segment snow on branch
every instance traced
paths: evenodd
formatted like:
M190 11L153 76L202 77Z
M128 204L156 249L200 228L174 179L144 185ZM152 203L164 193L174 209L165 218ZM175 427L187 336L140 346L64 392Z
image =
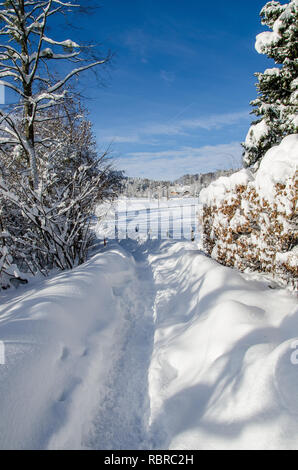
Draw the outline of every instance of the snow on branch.
M35 123L40 122L41 114L65 100L66 94L65 87L72 78L86 71L104 64L111 60L109 55L102 59L87 61L82 54L85 47L81 47L78 43L69 38L63 40L59 40L47 34L50 19L58 13L67 13L74 8L78 8L79 4L54 0L48 0L16 2L9 0L0 4L0 17L2 25L0 35L3 39L0 48L0 84L10 89L17 95L19 102L17 107L23 106L23 116L21 125L16 133L11 121L7 120L3 130L4 134L8 134L8 139L0 141L10 143L16 138L25 151L30 167L32 184L37 187L39 178L35 144ZM47 66L49 61L53 62L62 60L69 64L78 63L81 64L57 79L53 78L52 67ZM1 121L5 120L4 114Z

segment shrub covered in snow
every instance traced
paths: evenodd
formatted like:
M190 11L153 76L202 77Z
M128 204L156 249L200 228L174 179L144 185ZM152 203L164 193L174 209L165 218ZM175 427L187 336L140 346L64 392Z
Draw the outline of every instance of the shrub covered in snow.
M4 152L1 147L0 186L0 288L7 288L12 283L25 282L27 272L34 274L38 272L46 275L51 268L69 269L85 261L94 236L90 226L95 207L100 201L111 200L117 195L120 183L120 175L113 171L105 153L100 158L97 154L91 126L87 120L84 111L77 102L69 100L62 105L47 113L49 121L40 125L38 129L39 135L47 145L38 155L39 186L35 190L31 187L28 175L24 169L24 161L21 149L8 147Z
M4 245L3 242L0 246L0 289L6 289L10 286L13 281L25 283L28 281L23 277L22 278L18 267L13 262L13 258L10 254L8 246ZM8 235L2 233L0 235L1 240Z
M242 170L226 178L220 178L201 192L200 197L201 208L200 217L200 224L202 228L202 238L203 248L214 258L222 264L243 270L248 269L271 273L278 279L294 288L298 288L298 256L297 247L298 235L297 192L298 134L293 134L284 138L280 144L270 149L261 162L259 170L254 174L247 169Z

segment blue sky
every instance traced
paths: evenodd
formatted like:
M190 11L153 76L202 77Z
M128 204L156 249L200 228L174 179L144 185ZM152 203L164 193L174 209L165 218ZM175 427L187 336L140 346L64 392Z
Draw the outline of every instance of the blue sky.
M92 31L104 45L115 51L116 55L107 88L96 90L97 101L88 104L99 145L110 144L119 168L125 169L128 175L167 179L175 178L187 173L195 173L236 166L241 159L241 149L239 143L244 140L251 120L249 101L256 96L254 72L265 70L270 60L254 51L255 36L264 29L260 24L259 13L265 2L257 0L202 1L186 0L103 0L101 9L93 20Z
M111 67L102 74L107 86L101 87L89 73L83 79L84 92L99 147L104 150L109 145L117 167L126 171L127 175L164 179L174 179L186 173L197 173L238 166L241 159L240 142L244 140L251 121L249 101L256 96L254 71L262 71L271 64L268 58L258 55L254 48L255 36L264 29L258 15L266 0L205 0L100 0L101 7L90 16L74 16L75 26L79 28L67 33L62 29L59 34L63 40L66 34L76 41L88 41L102 44L103 50L111 49L115 54Z
M98 142L103 146L112 142L111 147L119 168L125 169L128 175L167 179L175 178L185 173L205 172L237 165L241 158L240 142L244 140L251 120L249 101L256 96L254 72L264 70L269 62L266 57L258 55L254 48L255 35L264 29L260 24L259 13L265 2L257 0L202 1L186 0L104 0L89 31L107 47L111 48L116 54L107 88L96 90L96 102L88 103Z

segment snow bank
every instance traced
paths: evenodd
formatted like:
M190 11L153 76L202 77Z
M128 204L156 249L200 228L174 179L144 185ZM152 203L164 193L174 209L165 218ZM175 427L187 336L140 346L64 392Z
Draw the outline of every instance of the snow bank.
M110 370L119 353L125 328L127 312L125 306L119 303L118 290L122 288L132 295L131 291L136 284L134 261L130 255L117 247L107 253L97 254L88 262L72 271L42 282L0 307L0 340L4 343L6 363L0 366L0 449L10 449L81 448L86 425L90 423L101 396L105 396L105 389Z
M298 270L298 262L297 253L294 248L297 243L297 175L298 153L298 134L286 136L279 145L272 148L265 155L255 176L248 170L242 170L227 178L221 178L202 191L200 195L201 206L199 219L202 230L202 244L205 251L218 261L228 266L234 266L241 270L250 269L271 273L277 279L293 288L297 288Z
M150 424L156 447L175 449L298 449L298 350L298 312L295 296L282 289L271 290L266 282L258 280L255 275L243 274L220 265L200 252L193 249L191 244L176 243L171 246L165 242L160 255L152 253L149 257L156 282L160 287L156 295L155 310L156 331L153 356L150 369L149 384L151 407Z

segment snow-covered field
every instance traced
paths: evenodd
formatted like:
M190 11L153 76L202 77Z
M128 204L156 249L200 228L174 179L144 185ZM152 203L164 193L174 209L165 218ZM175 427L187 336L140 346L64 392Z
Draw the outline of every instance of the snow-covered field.
M298 449L298 319L297 300L294 295L278 287L264 277L244 274L222 266L206 256L198 249L197 242L141 237L139 233L134 239L109 240L106 248L101 244L89 261L70 272L66 272L1 295L0 322L0 449L208 449L213 448L236 449ZM96 231L102 235L102 223Z
M99 219L104 216L103 222L97 225L97 235L101 238L123 239L128 238L139 239L156 238L161 239L190 240L196 231L197 221L196 215L198 207L198 198L192 198L152 199L132 199L122 198L111 206L110 204L99 206L97 210L97 215Z

